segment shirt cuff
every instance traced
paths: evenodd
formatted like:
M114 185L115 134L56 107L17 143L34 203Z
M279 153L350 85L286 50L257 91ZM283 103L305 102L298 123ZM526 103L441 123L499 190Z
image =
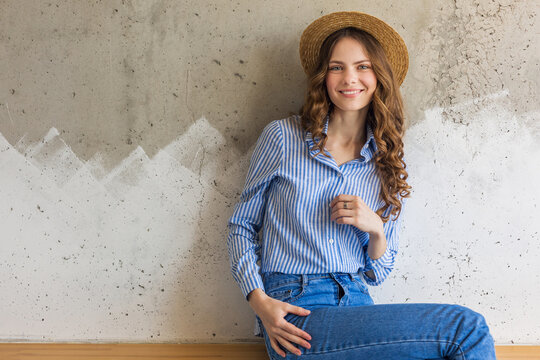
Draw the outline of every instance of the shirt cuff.
M382 267L388 267L392 265L393 263L394 257L390 249L389 250L388 246L385 252L382 256L375 260L371 259L371 258L366 250L366 270L371 270Z
M375 260L371 259L366 251L365 258L366 256L366 261L364 273L364 278L367 284L371 286L376 286L381 284L392 270L394 262L395 252L388 248L387 248L384 254L379 258ZM369 272L371 276L367 274ZM374 275L374 278L370 277Z
M254 276L256 277L246 279L240 284L241 290L243 294L246 299L246 301L248 300L248 296L250 292L258 288L261 288L264 292L264 287L261 276Z

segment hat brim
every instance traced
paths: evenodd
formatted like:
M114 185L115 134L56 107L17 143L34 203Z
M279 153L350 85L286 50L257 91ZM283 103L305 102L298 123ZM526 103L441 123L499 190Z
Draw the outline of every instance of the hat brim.
M311 23L303 32L300 41L300 60L306 74L310 75L316 70L317 62L321 45L328 36L338 30L348 27L354 27L365 31L372 35L381 45L392 68L397 83L401 85L407 73L409 61L407 48L401 36L390 26L381 20L373 16L364 13L354 12L336 12L321 17Z

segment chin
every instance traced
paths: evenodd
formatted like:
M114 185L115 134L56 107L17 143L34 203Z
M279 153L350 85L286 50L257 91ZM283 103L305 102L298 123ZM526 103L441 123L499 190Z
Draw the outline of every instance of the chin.
M358 111L363 109L368 106L369 106L369 102L368 104L363 104L352 106L351 105L345 106L346 105L340 106L340 104L334 104L334 108L339 111L343 111L347 112L352 111Z

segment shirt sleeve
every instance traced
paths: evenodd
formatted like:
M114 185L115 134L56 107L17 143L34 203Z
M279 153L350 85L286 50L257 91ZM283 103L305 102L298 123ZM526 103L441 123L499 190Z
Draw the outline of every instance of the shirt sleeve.
M267 190L272 180L280 169L284 152L283 147L283 138L278 119L274 120L265 127L258 139L250 161L245 184L239 201L235 206L233 213L228 222L229 233L227 240L227 244L232 276L239 285L243 294L246 298L251 291L258 288L264 289L258 262L261 245L258 233L263 223L267 198Z
M363 274L367 284L374 286L380 285L388 276L393 269L396 255L397 255L399 242L399 235L401 231L404 203L402 198L402 210L398 219L392 220L393 216L385 223L383 225L383 229L387 242L387 247L385 253L379 258L375 260L371 259L368 253L368 243L366 243L364 247L365 261L365 271ZM386 213L390 212L391 207L389 207Z

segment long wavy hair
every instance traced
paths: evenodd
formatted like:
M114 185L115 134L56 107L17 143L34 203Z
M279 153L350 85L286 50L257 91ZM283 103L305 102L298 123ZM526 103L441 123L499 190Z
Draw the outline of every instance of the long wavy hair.
M334 106L329 97L326 87L326 76L331 55L336 43L341 39L347 37L359 41L363 46L371 62L372 68L376 76L377 84L369 107L366 121L373 131L375 140L378 150L374 158L381 183L380 196L386 204L375 212L387 223L392 214L396 220L401 212L401 198L409 197L411 188L406 182L408 175L403 157L404 114L402 97L391 67L380 43L369 33L353 27L339 30L328 36L321 46L317 67L312 74L308 74L308 85L304 103L300 111L302 125L303 129L311 132L319 154L326 156L324 149L328 137L322 131L326 117L333 111ZM392 207L389 214L383 215L389 207Z

